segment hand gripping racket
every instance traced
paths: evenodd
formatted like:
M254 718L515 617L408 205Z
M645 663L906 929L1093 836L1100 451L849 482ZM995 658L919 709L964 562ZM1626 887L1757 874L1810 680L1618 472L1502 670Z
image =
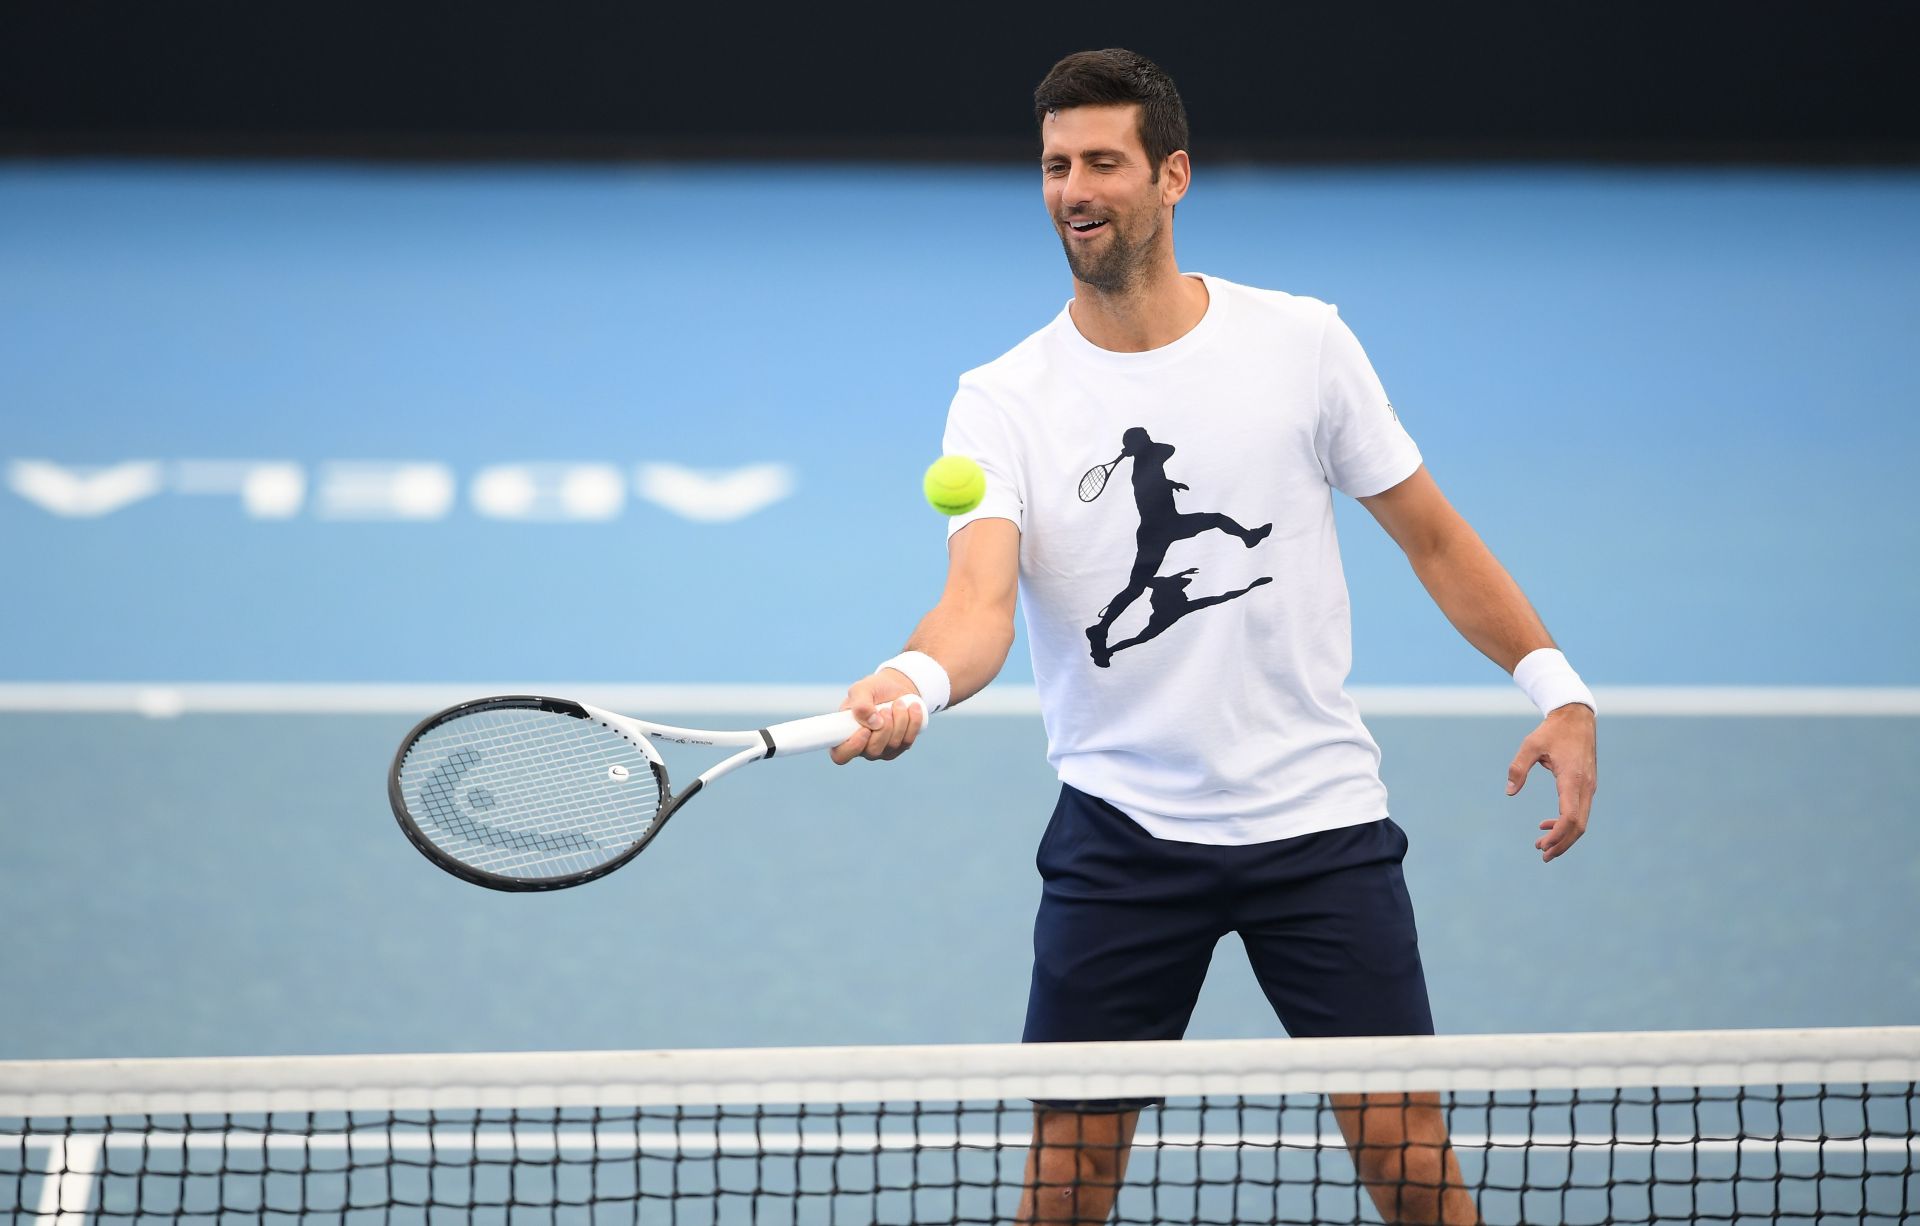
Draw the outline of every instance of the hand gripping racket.
M410 841L437 866L470 883L507 891L551 890L582 884L612 872L637 856L682 806L711 782L753 761L825 749L845 741L860 728L847 710L739 732L689 729L634 719L566 699L508 695L461 703L426 718L406 736L390 768L388 792L393 812ZM741 748L697 777L676 796L655 743ZM917 695L899 700L919 704Z

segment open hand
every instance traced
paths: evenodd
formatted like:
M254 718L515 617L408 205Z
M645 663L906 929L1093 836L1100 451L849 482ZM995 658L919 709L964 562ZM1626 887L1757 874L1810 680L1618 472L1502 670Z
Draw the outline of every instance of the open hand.
M1518 795L1535 762L1545 766L1555 777L1558 801L1558 816L1541 823L1540 830L1548 832L1534 843L1546 863L1565 853L1585 832L1597 783L1596 719L1591 707L1577 703L1556 708L1522 743L1508 771L1507 796Z

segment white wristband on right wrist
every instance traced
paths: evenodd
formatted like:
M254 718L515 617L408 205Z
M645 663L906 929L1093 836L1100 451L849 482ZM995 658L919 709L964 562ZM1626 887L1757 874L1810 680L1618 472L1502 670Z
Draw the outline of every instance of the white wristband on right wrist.
M951 680L945 669L928 654L917 651L908 651L882 662L873 671L890 668L904 674L913 684L925 704L929 716L946 708L951 697Z
M1529 653L1515 666L1513 680L1544 716L1562 706L1578 703L1597 711L1592 693L1568 663L1563 653L1556 649L1542 648Z

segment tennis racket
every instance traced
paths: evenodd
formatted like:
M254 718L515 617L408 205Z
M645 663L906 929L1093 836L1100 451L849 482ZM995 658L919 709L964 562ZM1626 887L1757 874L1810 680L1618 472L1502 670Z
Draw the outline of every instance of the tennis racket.
M668 726L616 714L568 699L506 695L461 703L430 716L413 729L401 744L389 772L389 797L394 814L410 841L432 862L462 880L505 891L551 890L583 884L608 874L638 856L683 805L710 783L756 760L827 749L850 738L860 728L848 710L743 731L715 731ZM674 795L655 742L739 749ZM917 695L900 700L920 704Z
M1092 502L1102 493L1113 470L1124 457L1124 453L1112 461L1089 469L1082 477L1079 484L1079 499L1084 502Z

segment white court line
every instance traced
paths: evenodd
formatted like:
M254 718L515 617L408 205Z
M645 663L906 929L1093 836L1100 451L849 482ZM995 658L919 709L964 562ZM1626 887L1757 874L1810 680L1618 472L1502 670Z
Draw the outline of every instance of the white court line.
M56 1140L42 1169L44 1177L34 1218L36 1226L84 1226L91 1205L105 1141L100 1134L77 1134Z
M200 683L0 682L0 713L140 714L160 718L191 714L424 714L473 697L503 694L537 694L576 698L628 713L803 715L838 709L845 687L827 684L630 684L599 682L343 683ZM1920 717L1920 687L1595 686L1596 699L1603 716L1732 717ZM1533 710L1521 692L1511 686L1355 686L1350 689L1364 716L1529 716ZM1032 716L1041 710L1032 686L995 685L951 711L954 716Z

